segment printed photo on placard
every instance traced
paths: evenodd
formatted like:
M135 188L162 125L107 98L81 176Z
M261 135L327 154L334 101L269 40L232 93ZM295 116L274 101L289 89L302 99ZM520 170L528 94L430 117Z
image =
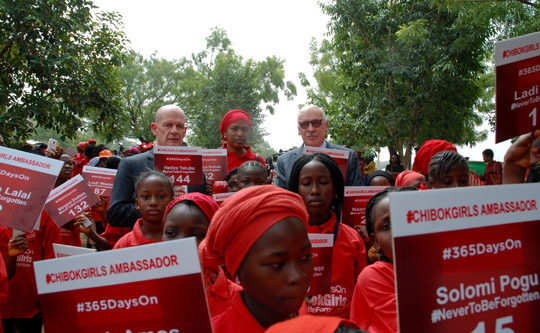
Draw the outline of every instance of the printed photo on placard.
M121 249L41 261L35 263L35 274L39 300L41 307L46 332L104 332L115 333L138 332L212 332L212 331L195 238L191 238Z
M15 229L31 232L39 217L51 190L64 164L62 161L20 151L0 146L0 224Z
M540 245L540 184L521 184L492 187L481 187L422 191L390 194L390 203L392 230L394 238L394 263L397 291L397 304L400 332L448 332L452 331L473 332L540 332Z
M203 185L202 156L202 152L200 147L168 146L156 146L154 149L154 169L162 172L170 178L174 186L195 185Z

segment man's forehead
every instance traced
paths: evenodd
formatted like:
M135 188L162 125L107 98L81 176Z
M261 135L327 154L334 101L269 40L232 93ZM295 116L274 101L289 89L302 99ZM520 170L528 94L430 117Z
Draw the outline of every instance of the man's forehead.
M298 115L298 120L300 121L307 120L322 119L324 118L323 113L320 109L314 108L310 108L312 109L304 110L300 111Z

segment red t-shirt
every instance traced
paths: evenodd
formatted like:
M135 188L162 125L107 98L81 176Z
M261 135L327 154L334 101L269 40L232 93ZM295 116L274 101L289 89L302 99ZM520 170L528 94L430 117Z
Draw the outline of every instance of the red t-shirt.
M61 244L66 245L78 247L80 247L83 245L81 244L80 231L74 227L72 223L68 226L65 226L60 228L61 240Z
M244 303L240 291L236 290L232 295L231 306L228 310L212 318L212 325L214 333L235 333L233 332L241 333L245 332L256 333L262 333L266 331L253 316Z
M357 231L350 226L340 223L336 240L334 246L332 256L332 267L331 290L330 294L318 295L311 297L311 303L307 307L307 313L315 315L327 315L340 317L348 319L350 311L350 304L357 279L360 273L367 263L366 251L364 244ZM326 222L318 226L308 226L308 233L319 233L328 234L332 233L336 222L336 218L333 212L331 218ZM300 309L300 314L307 314Z
M255 153L252 152L250 146L245 145L244 147L247 151L246 153L238 157L233 152L227 151L227 165L228 163L227 174L233 169L241 166L244 162L252 160L256 160L257 157ZM263 164L266 170L266 165L261 155L258 155L258 161ZM227 149L227 144L225 143L222 147L223 149Z
M39 312L37 296L37 290L34 273L33 262L36 261L54 258L53 243L60 243L60 230L44 210L41 217L39 230L30 233L26 233L28 248L25 252L17 257L17 266L15 275L9 282L8 305L2 310L2 318L30 318ZM2 255L5 256L7 249L7 242L2 241L1 247ZM11 238L11 233L7 240Z
M350 319L360 327L358 328L372 332L398 332L397 324L396 297L394 279L394 266L388 262L378 261L363 270L358 278L358 281L355 288L351 308L351 314Z
M217 277L214 283L208 289L207 297L211 316L212 318L226 311L231 307L231 303L230 299L235 292L244 290L243 288L227 278L223 270L219 268Z
M8 301L8 279L7 272L3 258L3 255L0 255L0 311L2 311L6 305ZM2 245L7 243L10 239L10 234L9 229L3 226L0 226L0 241ZM0 322L0 331L3 330L1 321ZM0 318L1 319L1 315Z
M136 221L132 230L132 231L126 234L117 241L113 248L114 249L124 248L129 247L147 244L154 243L156 242L147 238L144 235L141 228L142 222L142 217Z
M114 227L109 224L108 223L105 229L105 230L100 236L106 239L109 243L112 249L118 241L120 239L125 235L129 233L131 228L127 227Z

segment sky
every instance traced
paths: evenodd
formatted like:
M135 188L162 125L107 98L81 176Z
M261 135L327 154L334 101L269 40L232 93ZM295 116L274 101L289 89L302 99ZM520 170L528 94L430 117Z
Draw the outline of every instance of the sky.
M313 37L319 42L326 37L328 18L322 11L315 0L276 0L272 1L234 0L223 1L211 0L188 1L160 0L147 1L135 0L94 0L95 5L102 10L119 12L123 17L124 31L131 43L130 48L147 56L156 51L158 56L171 60L183 57L190 58L193 53L198 53L206 48L206 38L214 26L225 29L236 53L247 59L262 60L273 55L285 59L285 78L295 83L298 93L293 101L287 101L285 96L281 96L279 104L275 106L275 115L267 114L265 125L267 133L266 139L275 150L286 150L302 143L296 127L296 117L298 105L306 103L306 96L298 78L298 73L302 72L311 77L312 69L309 63L309 45ZM495 160L502 160L505 152L509 145L509 141L495 145L494 133L490 133L488 139L474 147L458 147L458 152L474 160L482 161L481 152L488 147L495 151ZM380 160L388 160L387 149L382 149ZM190 110L185 110L188 117Z

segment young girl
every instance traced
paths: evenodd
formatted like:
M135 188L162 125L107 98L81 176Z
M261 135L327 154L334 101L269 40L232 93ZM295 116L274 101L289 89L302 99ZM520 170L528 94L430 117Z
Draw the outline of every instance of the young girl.
M219 207L217 203L210 197L195 191L194 193L184 194L172 201L166 208L163 220L163 233L162 240L164 241L192 237L196 237L197 245L205 238L212 218Z
M313 271L313 260L311 254L311 246L305 227L308 216L302 201L298 195L272 185L250 187L239 192L225 201L215 215L210 225L206 239L200 245L201 255L206 284L220 265L225 264L227 275L238 277L244 291L232 291L231 307L226 311L212 318L214 333L247 332L263 332L273 324L291 318L303 304Z
M215 213L219 207L217 203L208 196L195 192L194 193L184 194L173 201L167 206L163 221L163 234L162 241L166 241L190 237L196 237L198 245L205 238L211 221ZM216 275L212 276L211 285L207 287L207 296L211 317L215 316L227 310L231 305L228 293L241 288L226 277L222 269L219 269Z
M379 260L365 268L359 275L354 292L351 307L351 314L350 319L362 329L372 332L397 332L397 319L392 244L392 235L388 192L412 191L417 189L410 187L388 188L372 197L369 201L366 210L366 227L372 241L379 254Z
M247 161L242 164L239 168L237 176L238 190L253 186L260 185L264 185L268 183L267 173L264 165L256 161Z
M334 244L332 256L331 277L331 291L327 294L313 296L308 304L307 311L311 314L337 316L344 318L349 318L350 302L355 284L358 276L367 263L365 246L358 233L352 228L339 222L344 195L344 181L338 165L331 157L325 154L304 155L294 163L289 180L289 190L300 194L309 214L309 220L307 226L308 233L319 234L334 234Z
M132 231L125 235L114 245L114 249L140 245L157 242L161 241L162 233L162 221L166 207L172 199L174 194L173 186L169 178L162 173L154 170L150 170L141 174L135 184L136 196L135 203L142 216L135 224Z
M454 151L448 150L447 151L437 152L431 159L429 166L428 182L427 186L433 189L457 187L465 187L469 186L469 167L467 161L461 155Z

